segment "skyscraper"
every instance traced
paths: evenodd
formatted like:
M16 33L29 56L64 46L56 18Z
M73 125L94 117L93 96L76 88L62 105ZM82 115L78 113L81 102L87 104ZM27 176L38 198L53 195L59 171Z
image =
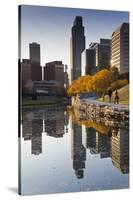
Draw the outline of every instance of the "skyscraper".
M129 71L129 23L122 23L112 34L112 39L111 44L112 42L111 55L111 67L117 67L120 73L130 72Z
M38 44L34 42L32 43L30 43L29 46L30 59L32 63L33 62L38 63L40 66L40 44Z
M34 81L41 81L42 79L42 67L40 65L40 44L38 44L34 42L32 43L30 43L29 46L30 57L31 69L31 80Z
M70 46L71 57L70 55L71 59L71 79L70 77L71 81L70 82L76 79L81 76L81 54L82 52L85 48L85 41L84 28L82 24L82 17L80 16L76 16L76 18L75 18L71 32L72 35L71 36L70 42L71 48Z

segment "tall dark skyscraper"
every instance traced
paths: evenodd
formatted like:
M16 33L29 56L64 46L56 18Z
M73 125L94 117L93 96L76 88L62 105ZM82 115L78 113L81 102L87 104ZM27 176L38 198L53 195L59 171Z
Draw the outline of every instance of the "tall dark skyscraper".
M31 43L29 45L30 63L31 67L31 80L34 81L41 81L42 79L42 68L40 64L40 44L38 44L35 42Z
M30 55L30 58L31 62L34 62L39 64L40 66L40 44L38 44L34 42L32 43L29 44L29 49L30 53L29 51Z
M76 79L81 76L81 54L82 52L85 48L85 40L84 29L82 21L82 17L80 16L76 16L76 18L75 18L71 33L72 34L71 37L70 44L71 42L70 46L71 45L70 49L71 55L71 73L70 82Z

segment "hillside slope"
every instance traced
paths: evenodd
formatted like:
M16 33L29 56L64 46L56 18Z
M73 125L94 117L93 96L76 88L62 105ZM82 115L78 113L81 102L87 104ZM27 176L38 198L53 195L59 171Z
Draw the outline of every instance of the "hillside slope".
M123 104L128 105L129 103L129 85L127 85L123 87L118 90L119 95L120 99L120 104ZM105 102L109 102L109 99L107 95L105 97ZM114 93L113 91L112 102L113 104L114 102ZM102 101L102 98L101 98L99 99L98 100L98 101Z
M118 91L120 98L120 103L123 104L129 104L129 85L127 85L122 88L118 90Z

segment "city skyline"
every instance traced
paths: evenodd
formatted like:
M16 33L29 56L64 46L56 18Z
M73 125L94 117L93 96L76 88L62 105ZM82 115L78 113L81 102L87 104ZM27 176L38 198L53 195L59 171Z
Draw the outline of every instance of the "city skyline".
M27 6L22 6L21 15L21 58L29 58L29 51L28 47L30 42L36 42L40 44L41 60L41 65L44 66L48 62L56 60L60 60L64 62L63 63L68 65L68 69L70 69L70 43L71 29L75 16L82 16L83 20L83 25L85 28L86 44L86 48L88 48L91 42L98 42L100 38L106 38L111 39L111 35L115 28L124 22L129 22L129 13L124 11L115 11L93 10L85 9L63 8L48 7L38 6L29 6L25 5ZM59 23L54 23L57 21Z

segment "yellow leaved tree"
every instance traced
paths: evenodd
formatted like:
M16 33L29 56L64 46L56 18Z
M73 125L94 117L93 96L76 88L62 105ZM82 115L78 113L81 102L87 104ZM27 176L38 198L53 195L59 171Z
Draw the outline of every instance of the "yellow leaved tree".
M94 92L101 94L102 94L106 93L108 88L113 80L112 79L112 74L110 70L105 69L103 70L102 70L98 72L93 76L91 81L92 87Z

